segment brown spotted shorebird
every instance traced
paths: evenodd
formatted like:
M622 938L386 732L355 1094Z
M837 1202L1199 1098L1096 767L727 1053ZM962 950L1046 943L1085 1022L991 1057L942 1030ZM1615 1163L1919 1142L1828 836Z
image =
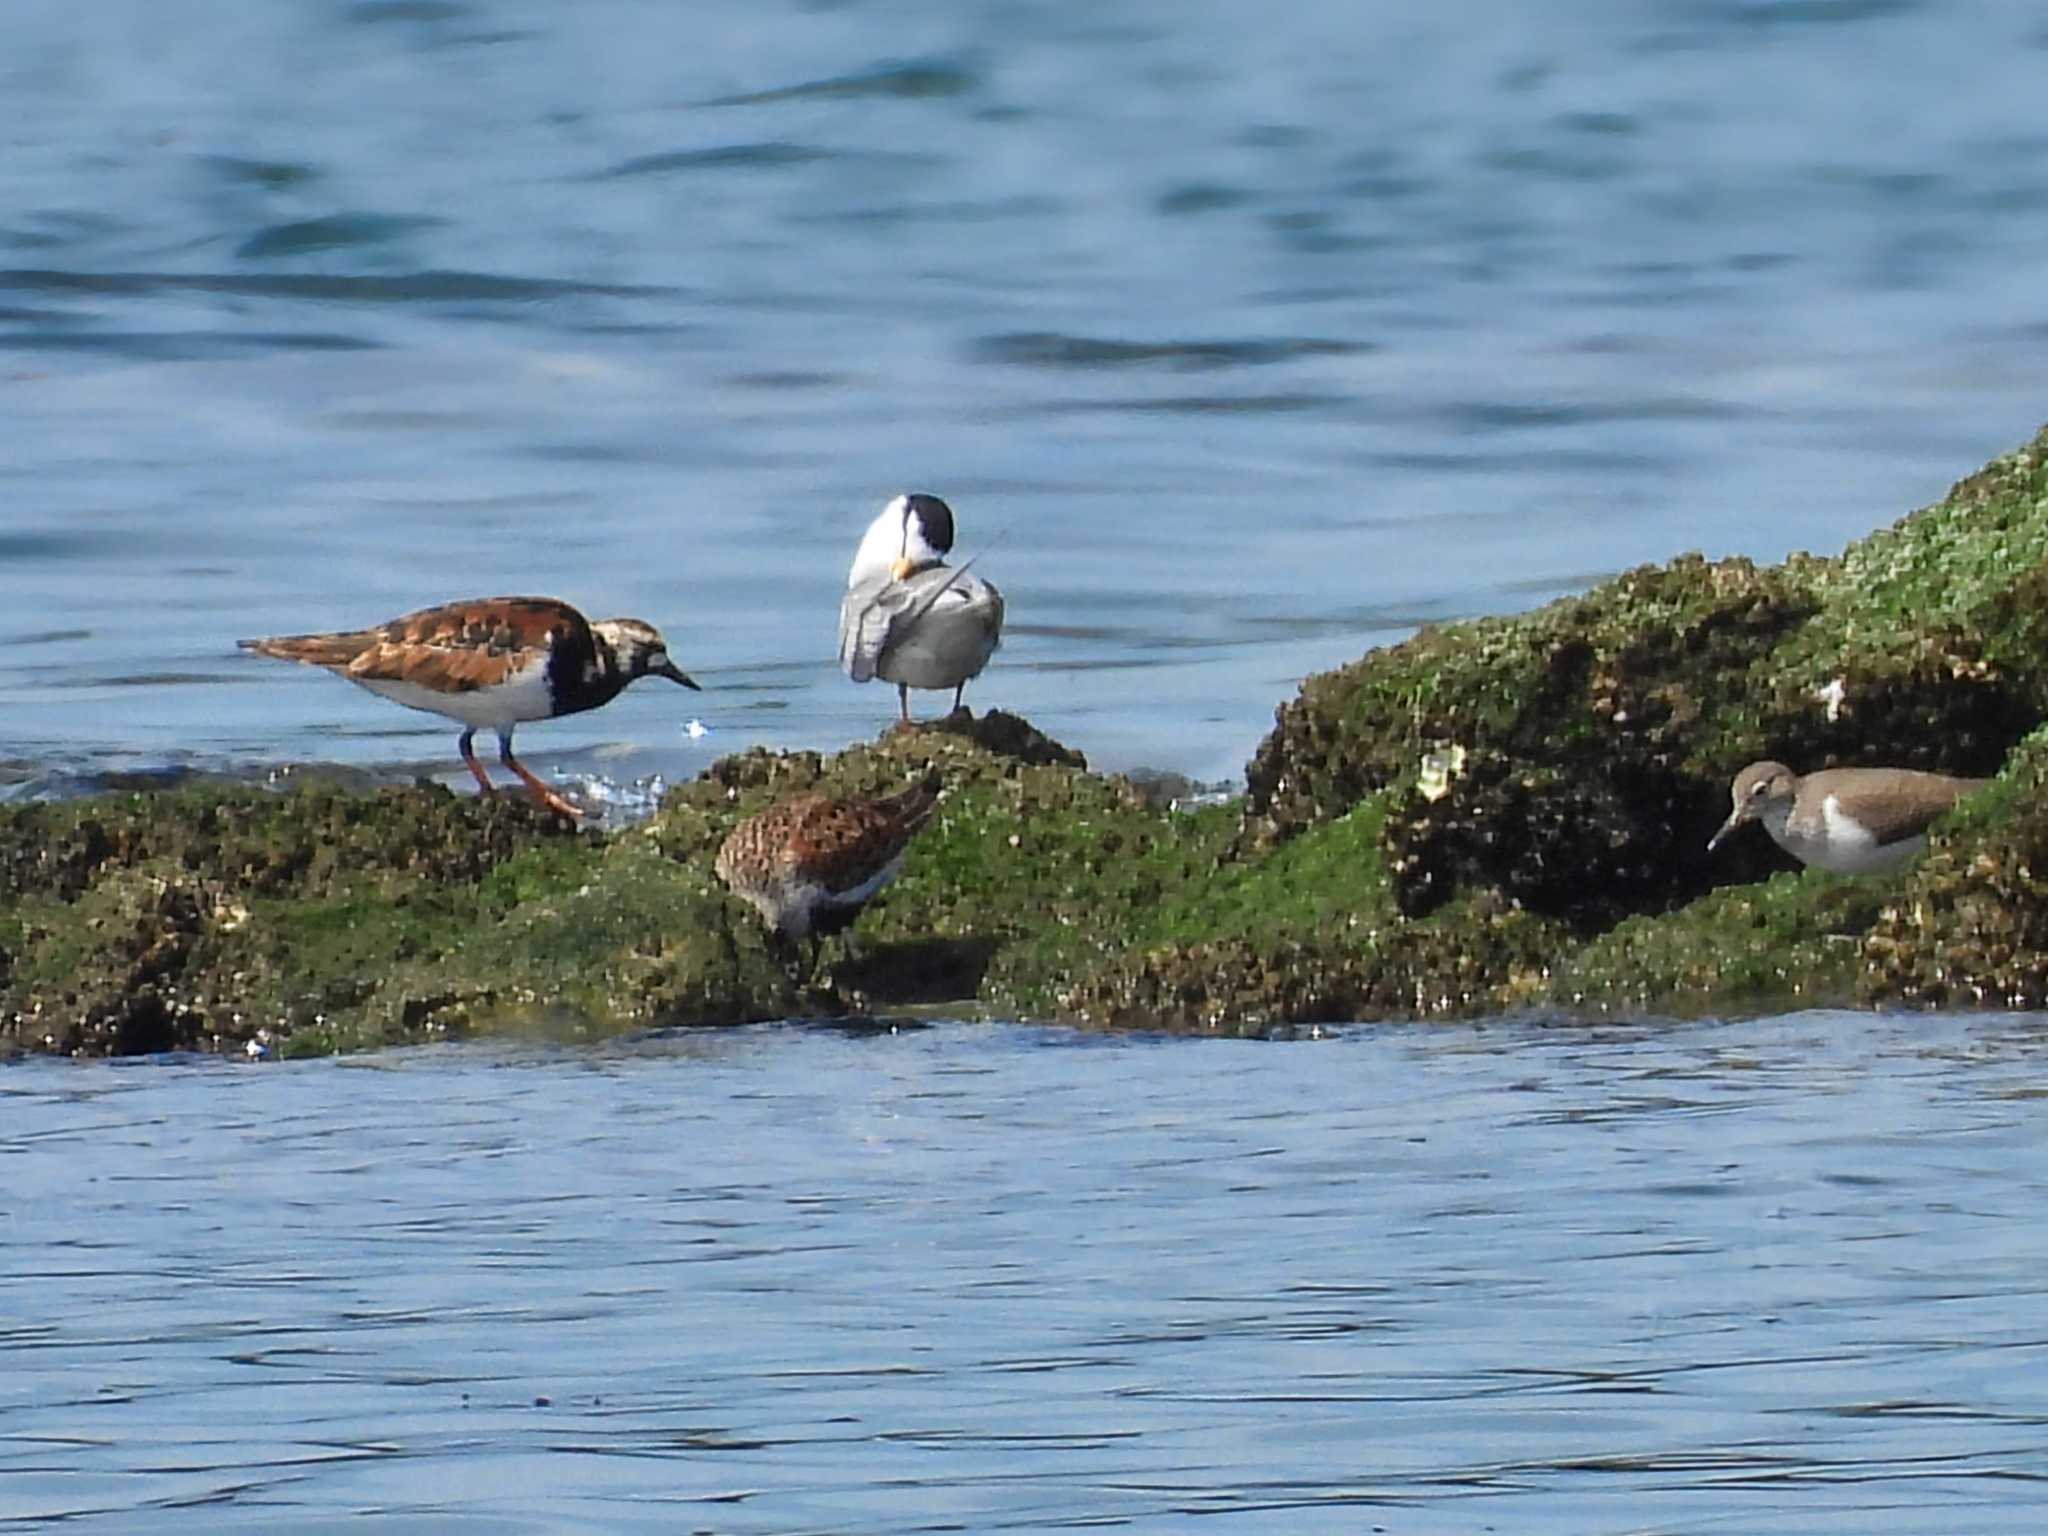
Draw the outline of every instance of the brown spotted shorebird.
M955 690L954 710L960 709L965 684L984 669L1000 642L1005 607L999 590L977 576L944 563L955 537L952 509L937 496L915 492L894 497L866 530L851 567L839 619L840 663L855 683L878 677L898 685L901 726L910 726L909 689Z
M715 860L716 873L734 893L753 905L770 928L796 940L834 932L850 923L862 904L896 876L909 842L931 817L939 796L940 780L934 772L918 784L884 798L836 798L813 792L778 801L739 824L725 840Z
M1776 761L1760 761L1745 768L1732 782L1732 813L1706 846L1710 853L1745 822L1760 821L1772 839L1806 865L1839 874L1873 873L1897 868L1926 847L1928 825L1963 797L1985 786L1990 781L1891 768L1836 768L1801 776Z
M659 676L696 690L700 686L672 663L660 632L640 619L622 618L589 622L577 609L557 599L527 596L456 601L420 610L365 630L242 640L240 646L267 656L324 667L385 698L462 722L459 753L486 795L494 787L471 749L476 729L490 727L498 734L501 762L521 779L536 803L574 820L583 813L513 757L512 734L516 724L587 711L605 705L640 676Z

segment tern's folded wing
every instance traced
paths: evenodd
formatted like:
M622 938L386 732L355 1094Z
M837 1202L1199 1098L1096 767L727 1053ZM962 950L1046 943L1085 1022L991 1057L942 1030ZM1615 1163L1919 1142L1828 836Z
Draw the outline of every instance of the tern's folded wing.
M869 681L890 648L915 644L919 635L930 641L935 629L944 636L958 635L958 620L968 618L986 646L972 670L977 672L998 640L1003 612L1002 599L994 587L963 569L940 566L926 569L903 580L884 578L850 588L841 602L840 647L841 663L855 681Z
M839 625L839 656L842 667L855 682L866 682L874 676L877 663L889 640L892 626L914 607L914 598L901 583L886 575L879 579L849 588L843 597Z

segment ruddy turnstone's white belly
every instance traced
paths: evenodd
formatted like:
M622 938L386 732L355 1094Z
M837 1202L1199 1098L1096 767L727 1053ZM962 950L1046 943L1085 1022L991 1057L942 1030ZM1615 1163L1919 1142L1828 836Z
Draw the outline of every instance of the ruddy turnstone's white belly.
M395 679L352 679L373 693L415 709L436 713L474 727L500 728L521 722L550 718L555 711L544 659L492 686L461 692L446 692Z

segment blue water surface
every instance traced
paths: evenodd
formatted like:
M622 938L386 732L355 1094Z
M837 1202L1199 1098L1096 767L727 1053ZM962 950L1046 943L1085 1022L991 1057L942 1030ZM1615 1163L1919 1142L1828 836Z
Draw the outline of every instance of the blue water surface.
M1008 644L969 700L1017 709L1103 763L1232 777L1298 679L1435 619L1521 607L1689 547L1773 559L1798 546L1828 551L1925 501L2048 418L2048 20L2018 0L1460 0L1446 5L846 0L220 0L174 17L154 0L14 0L0 72L10 120L0 166L1 755L18 781L185 763L255 773L299 761L449 770L453 731L323 678L234 652L239 636L354 626L452 596L539 590L662 623L707 696L648 685L600 714L523 733L537 765L586 777L683 776L750 742L834 748L887 722L894 700L844 681L832 662L837 596L859 529L895 489L940 491L1011 605Z
M2038 1530L2048 1479L2048 1149L2041 1134L2048 1040L2039 1021L1812 1014L1748 1023L1557 1028L1507 1024L1355 1031L1289 1043L1130 1039L981 1024L868 1035L794 1026L656 1036L597 1049L446 1047L308 1064L22 1062L0 1069L0 1524L9 1529L324 1532L365 1514L404 1530L807 1532L1139 1530L1599 1533Z

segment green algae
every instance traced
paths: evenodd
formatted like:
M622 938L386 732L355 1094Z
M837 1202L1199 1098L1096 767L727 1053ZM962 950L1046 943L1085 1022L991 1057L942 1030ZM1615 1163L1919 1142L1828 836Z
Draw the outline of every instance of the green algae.
M1760 1013L1791 1007L1847 1006L1855 1001L1863 932L1875 921L1885 902L1884 884L1810 872L1782 872L1761 883L1718 889L1676 913L1632 917L1560 958L1548 974L1519 1000L1569 1013L1681 1016Z
M1709 860L1703 842L1726 810L1727 781L1744 762L1768 755L1807 770L1839 763L1876 763L1990 774L2048 710L2048 434L1959 484L1944 503L1903 519L1832 560L1802 554L1773 569L1684 555L1531 613L1434 629L1305 683L1253 760L1239 851L1249 857L1325 826L1369 796L1388 796L1381 845L1402 914L1435 922L1439 910L1526 910L1565 926L1567 939L1545 969L1569 984L1525 986L1527 954L1511 944L1486 957L1487 932L1468 932L1497 1003L1686 1011L1794 1006L1820 999L1898 1000L1972 997L1927 950L1937 928L1905 933L1901 909L1847 896L1835 912L1807 877L1781 898L1727 897L1717 887L1753 885L1789 861L1762 837L1739 839ZM1939 983L1861 951L1857 941L1883 921L1891 942L1951 980ZM1457 748L1464 766L1436 799L1415 792L1424 754ZM1984 996L2029 997L2031 984L1986 945ZM1983 930L1999 899L2028 900L2010 883L1955 907ZM2014 846L2000 867L2019 868L2028 850Z
M410 1037L400 1021L379 1029L363 1010L382 977L458 955L489 911L478 895L484 878L524 847L552 840L590 860L597 846L513 801L459 800L444 790L416 789L365 795L318 785L286 794L204 784L175 792L115 795L11 809L0 820L0 910L20 941L10 946L0 1030L20 1045L82 1053L229 1048L267 1034L349 1021L342 1033L355 1044Z
M576 832L518 800L316 784L282 794L220 784L0 809L0 1046L83 1053L260 1048L290 1055L500 1030L576 1039L641 1028L899 1009L1060 1019L1083 1025L1265 1034L1315 1022L1527 1011L1595 1015L1753 1012L1822 1004L2048 1007L2048 734L2048 507L2048 433L1834 559L1801 554L1776 567L1686 555L1526 614L1439 626L1305 682L1251 762L1242 803L1181 808L1144 785L1099 773L1013 715L962 715L833 754L741 752L673 791L652 821L621 833ZM882 794L935 770L946 793L895 882L843 936L799 946L771 934L711 874L714 853L737 821L788 793ZM2000 777L1936 827L1928 855L1902 873L1858 881L1799 871L1758 831L1705 854L1737 767L1766 755L1801 768L1880 762Z
M2030 736L2014 754L1995 783L1961 803L1931 834L1929 851L1900 881L1865 937L1857 1000L1871 1005L2048 1008L2048 731Z
M1018 935L1017 909L989 894L1021 868L1043 869L1033 895L1076 911L1077 892L1146 837L1135 789L1084 773L1078 756L1000 714L838 755L743 753L677 793L649 824L613 836L574 832L519 800L459 796L431 787L355 795L320 786L283 793L216 785L0 810L0 1039L24 1048L88 1054L247 1047L298 1054L481 1032L538 1031L556 1038L588 1038L633 1028L733 1022L923 1000L971 1003L994 943ZM897 913L878 903L856 937L815 953L776 938L712 876L712 853L738 820L778 795L812 787L874 794L938 765L949 780L947 836L925 839ZM1072 845L1071 865L1052 856L1056 841ZM1091 843L1091 816L1104 819L1104 840Z

